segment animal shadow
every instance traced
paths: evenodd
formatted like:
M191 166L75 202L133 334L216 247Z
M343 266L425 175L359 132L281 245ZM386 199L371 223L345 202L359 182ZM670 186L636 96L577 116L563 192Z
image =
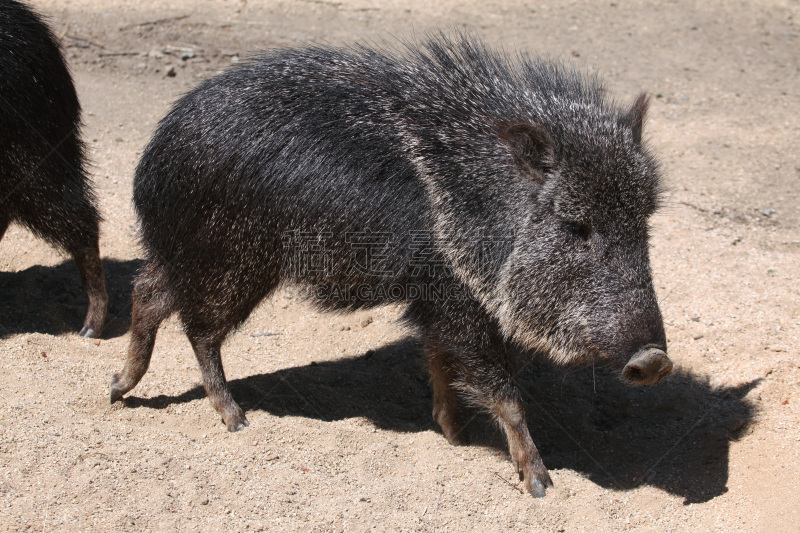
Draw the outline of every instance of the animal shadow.
M567 468L581 473L599 485L616 490L628 490L647 484L684 498L684 504L705 502L727 492L730 443L747 434L756 413L755 407L746 397L760 379L730 387L715 387L704 377L679 368L663 382L651 387L630 387L622 381L614 370L606 367L585 367L568 371L555 368L538 358L517 378L527 402L529 426L547 466L554 469Z
M523 358L517 381L525 397L530 431L549 469L570 469L609 489L627 490L648 484L684 498L685 503L705 502L727 491L729 443L746 434L755 414L752 404L744 397L759 382L755 381L732 387L712 387L705 378L678 369L664 382L652 387L631 388L622 382L611 368L556 369L538 356ZM231 392L245 411L263 410L277 416L302 416L327 421L363 416L382 429L404 432L438 430L431 418L432 395L419 344L409 338L357 356L296 367L230 381ZM461 406L469 443L505 451L506 447L501 434L486 414ZM201 386L175 397L161 395L152 399L126 398L126 406L163 408L170 404L190 402L206 396Z
M44 333L54 335L79 333L88 307L88 300L82 287L78 271L73 260L67 260L56 266L33 266L18 272L0 272L0 338L22 333ZM102 333L102 338L112 338L124 335L130 323L130 298L133 277L141 264L140 260L121 261L105 258L103 262L109 299L108 321Z

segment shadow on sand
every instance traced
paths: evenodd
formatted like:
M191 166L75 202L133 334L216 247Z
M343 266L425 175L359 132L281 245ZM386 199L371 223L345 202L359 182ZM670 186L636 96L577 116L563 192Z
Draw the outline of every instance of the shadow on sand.
M727 491L729 443L744 434L756 413L745 397L758 381L728 388L714 388L703 378L678 369L667 381L650 388L632 388L621 382L609 368L557 369L537 357L531 360L517 378L525 395L531 433L549 469L569 469L582 474L603 487L622 491L648 484L684 498L685 503L705 502ZM302 416L327 421L366 416L379 428L404 432L418 432L436 428L431 419L431 393L418 344L407 339L358 356L257 375L230 382L232 393L245 411L262 410L277 416ZM506 450L501 434L487 415L465 408L462 413L471 444ZM202 398L206 395L200 386L174 398L162 395L148 399L129 397L124 402L130 407L161 408Z
M45 333L54 335L79 333L87 310L88 300L82 288L75 262L68 260L56 266L34 266L18 272L0 272L0 338L22 333ZM137 260L122 261L103 259L109 298L108 322L103 332L102 338L114 338L126 333L130 323L130 304L132 280L141 262Z

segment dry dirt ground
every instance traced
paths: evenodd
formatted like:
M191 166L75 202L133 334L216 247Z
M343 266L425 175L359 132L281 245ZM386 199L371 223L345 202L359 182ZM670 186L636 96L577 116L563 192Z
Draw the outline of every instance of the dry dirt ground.
M800 209L800 6L797 1L525 1L489 2L341 0L276 1L36 0L35 7L47 15L66 52L83 105L93 173L105 219L101 243L112 300L110 324L100 342L76 336L87 304L74 265L20 227L11 227L0 245L0 530L197 531L398 531L617 531L800 531ZM285 292L265 303L223 348L230 384L253 425L237 434L228 433L205 398L192 350L174 318L161 327L150 372L124 403L108 405L108 379L121 367L128 339L130 285L139 258L130 198L133 169L159 118L179 95L258 48L413 36L431 28L464 26L497 45L548 54L600 72L620 99L629 103L640 89L654 95L647 135L665 163L670 189L667 206L655 220L652 258L676 372L669 381L649 389L627 389L605 368L556 369L534 360L518 378L527 398L530 426L556 487L539 501L522 492L499 433L485 416L476 414L469 425L470 446L450 447L430 419L431 395L418 345L394 322L400 312L393 307L354 315L323 315Z

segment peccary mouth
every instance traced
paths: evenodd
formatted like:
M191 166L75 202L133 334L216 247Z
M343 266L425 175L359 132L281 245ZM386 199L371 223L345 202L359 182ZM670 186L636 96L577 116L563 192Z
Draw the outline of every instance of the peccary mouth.
M641 385L651 385L660 381L671 372L673 368L673 364L664 351L655 347L649 346L643 348L636 353L625 366L622 371L623 377L632 384Z

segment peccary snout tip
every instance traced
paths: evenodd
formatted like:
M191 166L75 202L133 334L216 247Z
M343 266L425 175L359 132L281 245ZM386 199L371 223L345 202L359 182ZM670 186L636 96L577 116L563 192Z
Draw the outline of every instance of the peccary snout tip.
M646 347L637 352L624 367L622 373L623 377L632 384L643 385L650 385L660 381L671 372L673 368L673 364L664 351L653 347Z

